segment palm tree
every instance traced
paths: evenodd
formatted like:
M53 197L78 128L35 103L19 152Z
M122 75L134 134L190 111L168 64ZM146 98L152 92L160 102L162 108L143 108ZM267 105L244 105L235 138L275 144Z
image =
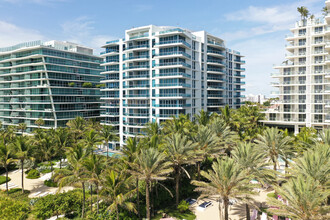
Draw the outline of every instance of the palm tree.
M59 190L63 187L68 185L72 185L76 183L80 183L83 191L83 197L82 214L82 218L84 218L85 206L85 200L86 202L85 193L85 184L88 180L88 175L87 175L85 167L83 165L83 161L89 156L89 152L87 150L82 144L79 144L73 147L69 147L67 151L67 156L70 167L69 167L65 169L58 170L58 171L55 176L55 181L59 181Z
M102 139L96 130L92 129L85 133L83 141L86 145L88 151L93 154L95 148L97 144L101 144L102 140Z
M317 133L316 129L309 127L305 127L300 130L300 131L295 137L295 147L297 151L300 155L304 153L303 152L309 148L310 148L317 142L320 140L317 140Z
M275 179L274 171L268 169L269 163L266 158L265 153L260 151L260 149L252 143L240 142L234 149L232 152L232 156L235 161L242 169L246 171L248 176L252 178L257 180L263 184L266 182L269 183L273 183ZM250 204L246 203L246 215L247 219L250 219L250 212L249 205Z
M159 181L167 179L167 175L172 172L171 163L172 162L166 161L166 156L155 148L149 148L147 149L142 149L140 153L137 156L134 162L130 164L131 170L128 171L134 175L134 176L139 178L140 180L144 180L146 184L146 205L147 219L149 220L151 219L150 204L150 195L149 197L150 192L151 182L155 180Z
M315 139L315 142L319 142L330 145L330 129L326 129L322 130L319 134L319 140L317 139Z
M196 160L197 166L198 180L200 180L200 172L201 162L202 162L208 157L215 154L220 154L219 141L219 139L215 132L206 126L200 125L198 128L196 135L193 137L193 141L197 144L197 150L196 154L197 156Z
M175 133L190 134L194 128L194 126L192 122L190 121L189 116L189 115L180 114L178 117L174 116L172 116L171 120L166 120L163 124L163 131L165 135L167 135Z
M212 164L212 170L207 170L209 172L201 171L201 175L207 180L206 182L202 181L192 181L193 186L194 185L198 187L194 190L202 193L200 198L212 196L219 195L218 201L219 203L219 215L220 219L223 219L222 208L224 211L224 219L229 220L228 213L229 199L234 199L238 200L243 201L247 199L249 194L253 194L251 184L249 184L251 177L247 174L246 170L242 169L236 161L228 157L226 157L222 160L218 158L217 161ZM222 200L223 201L223 209L222 207Z
M60 127L56 129L55 132L54 140L56 145L56 151L57 153L60 157L60 170L62 167L62 161L64 155L65 157L65 152L67 147L69 147L71 139L70 138L70 133L69 133L67 128Z
M179 202L179 193L180 179L182 171L190 178L190 176L186 169L184 167L185 164L193 164L195 159L195 150L197 146L197 144L190 141L187 137L182 135L178 133L175 133L165 138L164 149L165 153L167 157L167 161L170 162L173 169L175 173L175 180L176 202L176 206L178 206Z
M308 16L309 14L309 10L304 6L300 6L302 7L298 7L297 10L300 14L301 16L301 20L305 20Z
M38 127L39 130L41 126L45 124L44 120L41 118L40 118L36 120L35 123Z
M198 113L200 114L195 114L195 119L198 123L200 125L206 126L209 122L211 118L211 116L209 112L205 111L203 109Z
M5 169L6 175L6 187L7 195L9 194L8 189L8 166L14 163L15 161L14 157L13 150L9 145L6 145L2 143L0 145L0 165Z
M22 135L22 137L25 130L26 130L27 126L25 123L19 123L17 128L19 129L17 130L20 130Z
M103 172L102 185L102 191L105 195L105 199L111 201L111 205L107 209L111 211L116 211L116 216L117 220L119 220L119 206L123 207L128 210L136 212L135 208L134 203L128 201L129 198L133 195L134 191L135 190L130 190L130 185L132 181L131 177L128 177L126 172L123 170L119 172L117 172L111 169L106 169L104 173Z
M129 165L134 164L135 159L136 161L136 156L140 153L141 147L141 146L138 142L137 137L132 138L130 137L129 137L126 142L126 145L123 146L122 152L124 156L123 158ZM140 219L140 209L139 188L139 179L140 178L136 177L136 186L137 204L137 212Z
M104 140L104 143L106 147L107 151L107 161L108 159L108 155L109 145L108 147L109 142L116 141L120 140L119 139L119 138L115 133L114 135L113 128L112 126L104 125L103 125L101 130L100 133L101 138Z
M25 161L29 159L33 159L31 155L32 155L32 149L28 142L28 138L24 136L19 136L21 137L17 137L15 141L13 142L13 146L15 150L15 154L16 158L20 161L22 174L21 179L22 189L22 193L24 193L24 165Z
M268 208L267 211L277 215L294 219L304 220L319 219L326 219L327 212L324 210L325 206L324 205L327 201L329 195L329 191L325 191L320 187L318 182L311 178L300 175L298 175L297 178L292 178L286 183L281 186L283 187L275 187L276 191L281 197L285 202L274 198L267 198L267 202L270 206L276 208Z
M71 120L68 121L66 125L67 125L72 132L74 137L74 143L77 144L78 140L79 139L80 139L82 135L86 128L86 122L84 118L80 117L76 117L75 119Z
M39 144L39 152L43 155L44 159L50 163L51 169L51 173L53 170L53 164L51 160L56 154L56 146L54 143L54 137L50 134L54 134L55 132L55 130L51 129L52 130L43 133L43 136Z
M264 130L263 135L258 134L258 138L256 142L259 146L263 152L265 152L268 158L272 161L275 172L277 169L278 159L281 158L286 161L286 155L292 151L292 149L290 146L291 142L295 139L289 136L284 136L283 132L278 129L273 127L269 129L269 127Z
M322 10L323 17L324 15L325 17L328 13L328 11L327 7L323 7Z
M220 116L225 122L226 125L229 126L231 121L231 111L229 107L229 105L227 105L223 108L220 108L221 115Z
M160 135L161 133L161 126L155 121L153 122L149 122L146 124L145 125L143 129L142 130L147 136L151 138L152 137L156 135Z
M97 215L99 212L99 188L101 184L101 174L103 170L105 167L105 161L103 156L93 154L91 155L83 161L83 165L89 175L89 179L88 181L96 186L97 202ZM91 198L91 211L92 209L92 196Z
M298 173L303 176L307 178L308 177L312 178L315 182L318 181L323 188L329 187L330 171L330 145L324 144L317 144L315 147L304 152L303 156L294 160L291 167L290 172L292 175L296 175Z

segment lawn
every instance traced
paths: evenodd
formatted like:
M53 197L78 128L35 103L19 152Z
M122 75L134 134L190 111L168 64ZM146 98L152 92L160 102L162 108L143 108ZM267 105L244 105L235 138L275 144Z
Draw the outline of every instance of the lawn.
M163 209L163 212L167 214L169 217L173 217L181 220L182 219L191 220L195 220L196 218L195 214L189 210L184 213L182 213L177 210L173 207L174 208L169 208ZM155 217L151 219L153 219L158 220L162 218L162 213L155 215Z
M0 185L4 183L6 183L6 177L4 176L0 176ZM10 181L11 180L8 176L8 181Z

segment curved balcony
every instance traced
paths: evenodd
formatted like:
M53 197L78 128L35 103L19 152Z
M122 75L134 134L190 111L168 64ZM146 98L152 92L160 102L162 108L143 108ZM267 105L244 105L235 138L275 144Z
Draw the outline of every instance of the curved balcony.
M160 78L164 77L165 78L175 78L179 77L186 78L191 78L191 75L183 72L167 72L169 73L164 73L154 74L153 77L157 77Z
M224 43L220 43L211 41L208 40L207 43L208 44L212 46L213 46L221 48L225 48L225 47Z
M149 88L150 87L149 83L148 85L143 84L139 85L138 84L134 85L124 85L123 88L126 89L142 89L140 88L146 89L144 88Z
M169 93L165 94L157 94L153 97L166 98L186 98L191 97L191 94L179 93Z
M225 52L218 51L216 50L212 50L208 49L207 52L207 54L214 56L221 57L221 58L225 58L226 56Z
M126 52L134 50L149 50L150 46L148 44L145 44L141 45L135 45L129 46L125 48L124 52Z
M162 41L155 44L155 47L162 47L166 46L165 47L177 45L181 45L186 47L187 48L191 48L191 45L187 42L184 40L169 40L167 41Z
M155 67L161 68L176 67L191 68L191 65L184 62L171 62L169 63L163 63L155 64Z
M142 75L133 75L123 76L123 79L128 80L140 79L145 78L147 79L151 77L150 76L149 74L144 74Z
M225 74L225 71L219 68L212 68L208 67L207 70L207 72L221 74Z
M191 104L153 104L153 107L164 108L187 108L191 107Z
M219 66L225 66L226 64L227 63L214 59L207 59L207 64L209 64Z
M182 83L162 83L158 84L155 84L154 87L180 87L191 88L191 85L190 84Z
M133 65L135 66L130 66L122 68L124 69L122 70L127 71L142 70L146 70L150 68L150 66L148 65Z
M112 54L118 54L119 52L119 50L115 49L111 49L104 51L100 53L100 57L105 57Z
M129 117L148 117L151 115L148 113L125 113L122 115Z
M148 60L150 56L148 55L142 55L138 56L135 56L127 57L122 60L125 62L135 61L144 60Z
M173 51L169 52L162 52L158 54L155 55L155 56L164 58L179 57L185 57L191 59L191 55L188 54L182 51Z

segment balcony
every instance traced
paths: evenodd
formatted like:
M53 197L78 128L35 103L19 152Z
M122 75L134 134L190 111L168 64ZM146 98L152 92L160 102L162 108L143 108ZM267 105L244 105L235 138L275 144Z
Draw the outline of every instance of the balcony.
M210 44L221 47L225 47L224 43L220 43L212 41L209 41L208 39L207 43Z
M191 107L191 104L153 104L153 107L168 108L184 108Z
M161 83L159 84L155 84L154 87L182 87L191 88L191 85L190 84L182 83Z
M207 59L207 62L210 63L217 65L219 64L225 66L226 64L226 63L216 59Z
M133 85L124 85L123 88L148 88L151 86L148 84L137 84Z
M225 73L225 71L219 68L209 68L211 67L207 68L207 71L210 72L224 73Z
M125 97L128 98L134 98L141 97L145 98L149 97L149 94L126 94Z
M132 36L128 38L131 40L142 38L147 37L150 35L147 33L139 35L136 36Z
M107 45L110 44L115 44L119 42L119 38L118 40L107 41L106 43Z
M159 46L171 44L182 44L189 48L191 48L191 45L184 40L170 40L166 41L159 41L161 42L154 44L158 46Z
M147 44L143 44L141 45L137 45L127 46L125 50L142 49L148 49L149 47L149 45Z
M148 65L137 65L133 66L123 67L123 70L127 70L138 69L145 69L151 67Z
M179 93L169 93L165 94L157 94L153 97L191 97L191 94Z
M161 77L176 76L182 76L187 78L191 78L191 75L187 74L183 72L167 72L169 73L164 73L154 74L153 77Z
M170 62L168 63L163 63L155 64L155 67L160 67L175 66L179 65L189 68L191 68L191 65L184 62Z
M119 53L119 50L115 49L108 49L108 50L101 52L100 55L103 55L113 53Z
M142 78L147 78L151 77L147 74L142 74L144 75L133 75L123 76L123 79L127 79Z
M135 117L147 117L151 114L147 113L125 113L122 115L126 116Z
M123 104L123 107L129 107L127 108L132 107L150 107L150 104Z
M220 77L207 77L207 80L211 80L220 81L228 81L224 78Z
M149 57L149 55L141 55L139 56L135 56L127 57L122 60L126 61L129 60L144 59L148 59Z
M157 56L169 56L178 55L182 55L190 59L191 59L191 55L188 54L182 51L172 51L170 52L162 52L158 54L154 55Z
M214 50L207 50L207 53L217 54L218 55L225 56L227 55L223 52Z

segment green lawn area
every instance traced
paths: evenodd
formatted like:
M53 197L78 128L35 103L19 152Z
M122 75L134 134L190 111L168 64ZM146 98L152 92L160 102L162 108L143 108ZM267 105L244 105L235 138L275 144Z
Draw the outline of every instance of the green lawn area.
M196 218L195 214L189 210L184 213L182 213L177 210L173 207L174 208L169 208L163 209L164 213L166 213L169 217L173 217L181 220L182 219L191 220L195 220ZM162 213L158 214L153 218L151 219L158 220L162 218Z
M4 176L0 176L0 185L4 183L6 183L6 177ZM10 181L11 180L8 176L8 181Z

